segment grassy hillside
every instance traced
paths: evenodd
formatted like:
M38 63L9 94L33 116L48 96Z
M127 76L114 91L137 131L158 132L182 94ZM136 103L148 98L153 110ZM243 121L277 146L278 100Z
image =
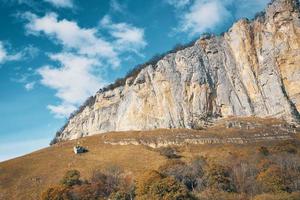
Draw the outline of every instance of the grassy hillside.
M58 183L67 170L76 169L80 171L83 179L89 179L93 171L100 169L101 170L114 166L120 166L125 172L132 173L135 178L147 170L153 169L155 170L169 161L166 157L161 155L160 150L143 145L113 145L106 143L109 141L120 141L124 139L142 139L154 141L158 139L165 140L166 142L175 138L180 138L182 134L194 137L219 137L235 138L239 136L247 137L259 133L274 131L274 127L284 123L279 121L252 119L245 119L243 121L257 123L264 126L253 127L248 129L232 127L225 128L227 122L223 122L214 127L203 130L196 131L188 130L161 130L142 132L126 132L97 135L76 140L63 142L19 158L0 163L0 199L39 199L42 192L47 188ZM184 143L176 147L181 157L182 161L188 162L197 156L203 156L210 160L217 161L225 163L233 158L241 158L244 160L249 160L253 159L253 154L258 156L258 149L262 146L269 148L283 144L281 140L270 140L266 139L258 142L239 144L230 143L226 144L205 144L199 145ZM79 155L73 154L73 146L79 144L88 148L89 152ZM287 140L299 142L299 133L289 133L292 139ZM297 156L299 156L300 149L297 145ZM279 128L275 128L280 131ZM285 127L285 125L280 126Z

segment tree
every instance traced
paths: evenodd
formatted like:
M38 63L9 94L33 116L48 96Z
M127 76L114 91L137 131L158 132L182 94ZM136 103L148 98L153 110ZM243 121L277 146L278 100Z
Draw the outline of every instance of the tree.
M61 185L62 184L66 186L71 186L76 185L81 183L80 178L80 172L77 170L70 170L68 171L67 171L65 175L61 181Z
M233 181L230 175L230 170L226 167L218 164L212 163L214 164L209 165L207 169L206 170L206 182L208 187L217 188L218 190L222 190L228 192L232 192L236 191L235 184L234 186Z
M137 200L159 199L164 200L177 200L186 199L184 200L194 199L194 198L182 184L178 182L172 177L166 177L156 171L149 171L144 174L140 177L139 178L137 182L136 197Z
M187 164L179 160L171 160L159 168L160 173L161 173L166 176L170 176L175 178L178 181L185 185L190 191L194 191L196 189L201 189L203 185L203 178L204 174L203 165L200 160L194 160L191 164Z
M232 172L234 184L236 188L236 191L240 193L244 193L253 196L258 193L259 193L260 190L257 183L256 178L258 171L256 167L252 162L237 160L235 164L229 166L231 167Z
M264 171L260 172L257 178L257 179L262 186L264 191L267 192L281 192L286 190L286 188L284 184L284 180L280 169L277 165L272 165L269 167Z
M78 185L73 186L69 192L70 197L71 195L72 200L98 200L100 196L95 192L95 188L91 184L87 183L86 184Z

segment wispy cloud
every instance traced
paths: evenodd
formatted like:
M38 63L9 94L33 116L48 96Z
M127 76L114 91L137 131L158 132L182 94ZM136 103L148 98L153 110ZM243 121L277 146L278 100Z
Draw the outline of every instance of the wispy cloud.
M95 59L69 53L61 53L57 54L50 55L51 59L58 62L60 64L59 67L45 66L37 70L42 77L41 83L57 91L56 96L63 100L64 104L69 104L78 105L83 101L90 95L96 92L103 83L100 79L93 74L93 67L98 66L99 62Z
M7 54L6 50L3 45L1 41L0 43L0 63L4 62L7 58Z
M46 86L56 91L56 95L62 102L58 105L49 105L48 108L54 113L56 117L66 117L89 96L92 95L104 85L104 81L99 73L99 69L105 66L110 66L113 68L120 66L120 56L127 52L135 52L137 55L147 44L144 38L144 30L127 23L113 23L110 17L104 17L101 21L100 25L93 28L84 28L79 26L77 22L64 19L60 19L56 13L47 13L45 16L41 17L27 11L23 16L28 22L25 26L27 33L37 36L46 36L55 43L62 46L62 52L48 55L52 61L56 61L59 65L44 66L38 69L38 73L42 78L41 83ZM102 30L109 34L108 39L100 35Z
M64 20L58 20L58 15L55 13L48 13L43 17L39 17L36 15L28 12L23 16L28 19L29 23L26 25L26 29L29 34L38 35L42 33L49 37L53 39L57 42L61 44L68 50L74 50L83 55L92 56L96 56L107 59L113 65L119 65L119 61L117 57L117 53L111 44L103 39L97 36L97 29L93 28L88 29L79 27L77 23L73 21Z
M110 8L113 9L111 10L115 12L124 13L126 9L126 8L127 7L122 4L117 0L110 0Z
M22 4L26 5L30 7L33 7L36 2L33 0L2 0L1 3L5 3L10 5L15 4Z
M50 3L54 6L58 8L72 8L74 7L74 3L73 0L43 0L46 2Z
M209 1L205 2L201 1L197 1L197 2L193 4L188 12L184 14L183 19L182 17L180 25L180 30L184 32L189 32L189 34L193 35L207 31L211 31L216 26L222 22L226 19L230 17L230 15L229 11L225 8L223 4L216 1Z
M27 91L29 91L33 90L36 83L34 82L28 82L30 83L26 83L25 86L24 86Z
M63 101L60 105L49 105L48 108L58 117L63 117L67 116L81 103L88 97L96 92L103 85L103 81L93 73L93 68L99 66L100 63L96 59L83 56L77 55L70 53L62 53L58 54L49 55L51 59L59 63L59 67L47 66L41 67L38 71L42 78L41 83L44 85L57 91L56 96Z
M119 50L124 51L132 51L136 53L137 53L143 48L147 45L147 44L144 38L144 29L138 28L130 24L124 23L113 23L110 17L111 16L106 15L100 22L101 27L107 29L111 36L115 38L114 45L119 47Z
M187 33L192 36L205 32L210 31L214 31L225 23L233 21L243 17L252 17L256 12L260 11L265 7L269 0L253 0L251 1L245 0L185 0L165 0L177 10L179 18L179 23L175 30L178 32L183 32Z
M0 64L3 64L4 62L11 61L16 61L22 59L23 55L22 57L23 53L22 52L16 53L12 53L8 52L7 47L6 49L4 43L0 41Z
M65 103L67 104L55 105L48 105L47 107L51 112L52 113L53 113L56 118L65 118L65 117L70 115L76 108L76 107L70 104Z
M189 3L190 5L191 0L165 0L166 2L167 3L175 7L176 8L182 8L188 5Z

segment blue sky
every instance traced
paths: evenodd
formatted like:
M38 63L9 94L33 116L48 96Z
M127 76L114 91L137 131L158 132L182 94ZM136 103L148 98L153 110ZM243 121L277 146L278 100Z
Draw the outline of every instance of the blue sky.
M123 76L134 66L145 61L158 53L162 53L170 49L179 43L185 43L200 36L203 32L211 32L218 34L228 29L236 19L245 17L252 18L256 12L263 10L269 0L147 0L87 0L83 1L77 0L0 0L0 24L1 28L0 35L0 137L0 162L47 146L57 130L65 123L67 116L79 106L87 97L92 95L100 88Z

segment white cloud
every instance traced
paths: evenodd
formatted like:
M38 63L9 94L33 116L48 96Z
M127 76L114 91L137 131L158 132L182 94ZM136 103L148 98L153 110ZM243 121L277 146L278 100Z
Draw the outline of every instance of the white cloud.
M145 47L147 44L144 38L144 29L138 28L126 23L114 23L112 22L110 16L106 16L100 21L100 25L108 30L111 35L112 36L116 39L115 44L115 46L118 46L119 50L128 51L132 51L138 53L138 51Z
M96 76L93 72L93 67L99 65L99 62L95 59L68 53L63 53L59 54L50 55L51 59L60 63L60 67L46 66L41 68L37 71L42 77L41 83L44 85L57 91L56 95L62 102L60 106L49 105L48 108L54 113L58 116L67 116L79 105L88 97L94 94L103 84L100 78Z
M192 0L166 0L167 3L175 7L176 8L182 8L188 5L191 1Z
M46 2L50 3L56 7L61 8L70 8L74 7L73 0L43 0Z
M52 105L48 105L47 108L53 113L56 118L64 118L68 116L75 110L76 110L76 107L72 105L68 104L64 104L56 106Z
M92 73L92 67L99 64L97 60L84 57L67 53L60 54L50 55L51 59L59 62L61 66L59 68L55 68L48 66L43 67L38 70L38 72L42 77L42 83L49 87L57 90L57 96L65 102L75 104L79 104L92 94L93 94L99 89L102 84L99 81L99 77L94 76Z
M181 30L185 32L188 32L192 35L212 30L217 25L223 21L228 17L230 16L230 14L226 8L221 4L217 1L197 1L183 17L180 26Z
M15 4L22 4L32 7L36 2L32 0L1 0L1 3L5 3L10 5Z
M30 83L26 83L25 86L24 86L27 91L29 91L33 90L36 83L34 82L28 82Z
M110 0L110 6L113 11L121 13L124 13L125 7L121 4L120 4L118 0Z
M23 55L22 57L23 53L22 52L14 54L12 54L8 53L8 52L3 43L3 42L0 41L0 64L8 61L16 61L22 59Z
M7 58L7 54L6 50L3 45L1 41L0 44L0 63L5 62L3 61Z
M120 57L125 53L130 51L139 54L140 50L146 46L144 38L144 30L127 23L113 23L108 16L103 19L100 27L90 28L84 28L79 26L75 21L70 21L65 19L59 20L57 13L49 13L42 17L36 15L28 12L23 15L29 21L25 26L28 34L32 34L36 36L47 36L56 43L62 46L62 53L51 54L50 59L60 64L60 66L44 66L38 69L38 73L42 78L41 83L46 86L56 91L56 95L62 102L58 105L49 105L48 108L58 117L67 116L88 97L92 95L102 87L104 81L101 80L100 76L96 71L105 66L116 67L120 65ZM101 36L100 32L104 32L109 34L108 39Z
M64 19L59 21L57 14L53 13L48 13L43 17L39 17L31 13L26 12L25 17L30 21L26 26L28 33L37 35L43 33L50 37L54 39L68 49L75 50L79 53L83 55L94 56L98 56L107 59L113 65L119 65L119 61L116 52L113 47L110 43L97 36L97 30L94 28L87 29L83 28L80 28L76 22L70 21Z
M24 48L21 52L23 58L33 58L37 56L38 56L38 55L40 52L40 50L36 47L32 45L28 45L28 46Z
M167 0L169 3L171 5L177 9L180 8L180 13L176 14L181 17L179 17L179 24L175 31L180 32L184 32L190 35L196 35L208 31L213 31L224 24L231 20L231 21L236 20L240 18L245 17L251 18L255 13L263 10L263 9L269 1L269 0L210 0L196 0L192 1L186 0Z

